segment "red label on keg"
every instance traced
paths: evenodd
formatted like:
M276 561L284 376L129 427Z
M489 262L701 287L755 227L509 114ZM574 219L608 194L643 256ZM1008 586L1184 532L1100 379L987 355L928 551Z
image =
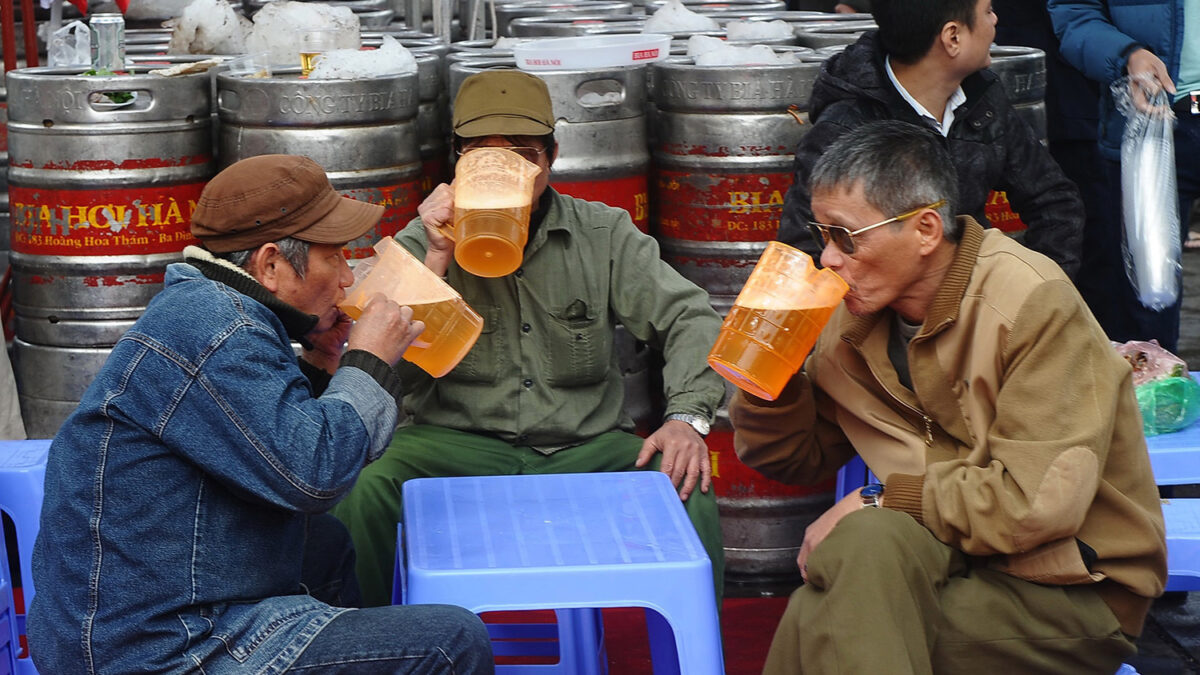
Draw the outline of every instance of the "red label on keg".
M362 237L346 244L348 256L353 259L367 258L374 255L373 245L384 237L391 236L398 232L417 215L417 207L421 200L420 179L414 181L391 185L339 189L342 195L362 201L383 206L385 210L381 219L374 228Z
M37 188L9 185L12 241L12 251L26 254L92 256L180 252L187 245L197 243L190 233L190 220L205 182L166 186L152 186L123 189L88 190Z
M684 172L660 169L656 173L657 234L664 237L697 241L770 241L776 238L785 194L793 179L791 173L719 174Z
M1027 226L1012 209L1006 193L1002 191L993 191L989 195L985 208L985 214L991 225L997 229L1009 233L1019 232L1025 230Z
M659 54L660 50L656 48L654 49L636 50L632 52L632 61L638 61L657 58Z
M582 199L601 202L610 206L625 209L630 215L636 227L643 232L648 232L648 177L644 174L606 180L587 181L553 182L553 187L560 193Z
M831 493L834 489L833 479L814 485L806 486L790 485L769 479L740 461L733 448L733 431L726 429L714 429L705 440L708 445L712 470L713 485L718 497L741 499L769 497L804 497Z

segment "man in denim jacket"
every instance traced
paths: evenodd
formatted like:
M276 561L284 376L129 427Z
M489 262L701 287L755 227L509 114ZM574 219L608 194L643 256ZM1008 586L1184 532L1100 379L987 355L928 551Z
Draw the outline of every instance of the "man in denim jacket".
M42 525L32 560L37 592L27 624L33 661L43 673L203 672L208 673L464 673L493 671L486 630L475 616L457 607L426 606L351 609L358 595L348 534L326 511L349 490L363 466L381 456L396 422L399 381L391 368L424 325L411 321L411 312L380 296L371 299L356 325L336 307L353 279L341 247L376 226L383 208L341 197L331 186L322 168L306 157L271 155L242 160L223 171L204 188L190 228L205 248L187 247L184 262L168 266L163 290L121 340L50 447ZM290 341L296 340L305 350L298 362Z

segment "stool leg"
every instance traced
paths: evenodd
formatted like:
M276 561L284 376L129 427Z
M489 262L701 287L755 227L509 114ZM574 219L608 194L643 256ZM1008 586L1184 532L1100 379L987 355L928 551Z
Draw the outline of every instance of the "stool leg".
M603 620L601 610L593 608L557 610L560 662L562 672L577 675L607 675L608 671L604 639Z
M680 662L673 631L668 621L656 611L651 609L644 609L645 615L654 675L680 675Z

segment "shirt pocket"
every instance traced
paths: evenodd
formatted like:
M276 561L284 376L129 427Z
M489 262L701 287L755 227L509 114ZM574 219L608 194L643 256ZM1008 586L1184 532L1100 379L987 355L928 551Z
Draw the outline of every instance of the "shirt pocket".
M479 338L457 366L444 377L450 380L466 382L493 383L497 380L497 363L498 355L503 354L503 332L497 329L501 309L495 305L481 304L471 304L472 308L483 318L483 326Z
M553 312L549 326L547 357L548 384L553 387L566 388L585 386L603 381L608 375L612 353L613 329L596 307L580 299L575 299L564 308Z

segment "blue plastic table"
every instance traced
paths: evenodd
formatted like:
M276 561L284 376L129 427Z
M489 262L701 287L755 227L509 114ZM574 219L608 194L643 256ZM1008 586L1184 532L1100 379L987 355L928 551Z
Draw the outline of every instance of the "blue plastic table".
M676 663L665 663L662 641L671 642L651 625L651 640L656 672L723 673L723 659L710 562L668 478L658 471L639 472L435 478L409 480L403 486L404 536L407 558L406 603L445 603L463 606L477 613L496 610L645 607L660 614L673 631Z
M1150 437L1146 439L1153 472L1157 485L1179 485L1200 483L1200 421L1180 431Z

